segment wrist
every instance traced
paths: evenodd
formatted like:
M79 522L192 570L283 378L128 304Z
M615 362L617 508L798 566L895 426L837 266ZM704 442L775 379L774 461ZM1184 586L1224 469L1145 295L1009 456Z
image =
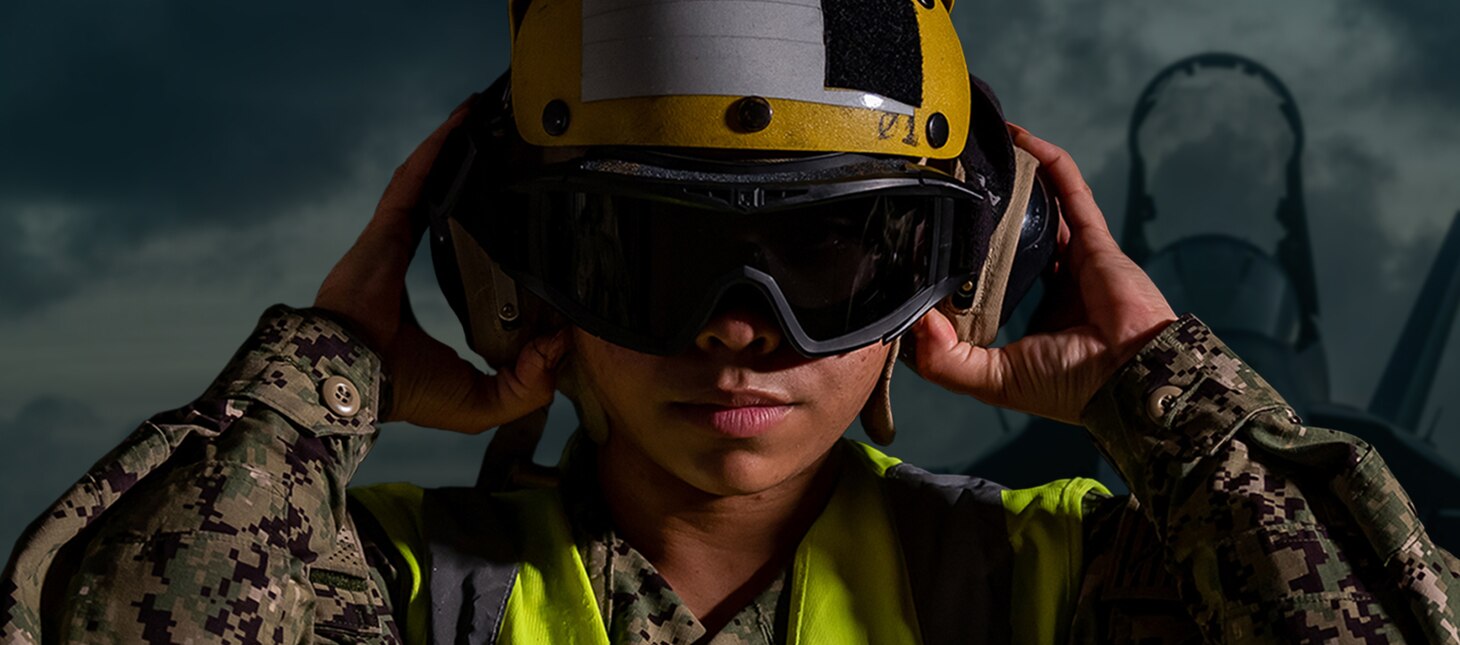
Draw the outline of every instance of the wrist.
M377 419L383 373L379 356L333 316L316 308L296 309L276 304L263 314L253 334L204 396L208 398L252 400L269 406L312 436L349 435L369 435Z

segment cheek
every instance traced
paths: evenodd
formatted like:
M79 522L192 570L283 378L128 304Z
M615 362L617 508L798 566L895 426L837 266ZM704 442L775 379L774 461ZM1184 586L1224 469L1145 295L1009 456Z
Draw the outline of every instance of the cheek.
M612 418L627 420L641 419L647 412L656 392L662 388L658 381L661 370L655 356L639 353L601 340L575 328L574 348L580 368L587 378L587 385L592 388L599 404L603 406Z
M817 394L811 401L811 410L820 423L830 425L839 432L852 422L860 412L872 390L879 380L886 360L888 347L878 344L850 353L818 360L806 366L815 370L814 390Z

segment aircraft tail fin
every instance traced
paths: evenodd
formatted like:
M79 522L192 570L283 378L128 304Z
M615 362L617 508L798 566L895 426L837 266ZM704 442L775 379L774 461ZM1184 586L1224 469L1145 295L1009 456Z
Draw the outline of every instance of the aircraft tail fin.
M1460 306L1460 213L1457 213L1425 281L1369 406L1371 413L1411 432L1417 432L1430 391Z

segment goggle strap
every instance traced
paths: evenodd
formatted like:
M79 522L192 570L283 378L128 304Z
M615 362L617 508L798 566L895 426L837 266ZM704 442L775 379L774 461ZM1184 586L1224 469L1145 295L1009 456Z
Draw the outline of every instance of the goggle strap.
M895 429L890 398L890 381L901 351L901 337L892 340L888 345L888 354L879 380L860 413L860 419L864 430L875 443L885 446L890 445L895 437Z

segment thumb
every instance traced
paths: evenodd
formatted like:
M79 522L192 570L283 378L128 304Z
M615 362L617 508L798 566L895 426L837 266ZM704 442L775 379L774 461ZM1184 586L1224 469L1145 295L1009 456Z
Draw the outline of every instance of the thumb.
M954 392L973 396L987 403L998 405L1004 403L1005 377L1008 373L1004 355L1001 349L979 347L959 339L953 325L943 313L935 309L926 314L911 328L915 338L915 370L924 379Z
M567 331L532 341L520 353L515 364L494 374L483 373L458 355L453 349L428 335L416 325L406 325L401 329L397 356L410 358L398 361L391 420L402 420L425 426L472 434L480 433L526 415L551 403L555 390L554 368L564 353L567 341Z
M535 338L521 350L513 366L497 370L493 385L496 389L496 398L511 416L500 423L505 423L551 403L555 392L555 369L566 351L569 333L566 328L551 335Z

